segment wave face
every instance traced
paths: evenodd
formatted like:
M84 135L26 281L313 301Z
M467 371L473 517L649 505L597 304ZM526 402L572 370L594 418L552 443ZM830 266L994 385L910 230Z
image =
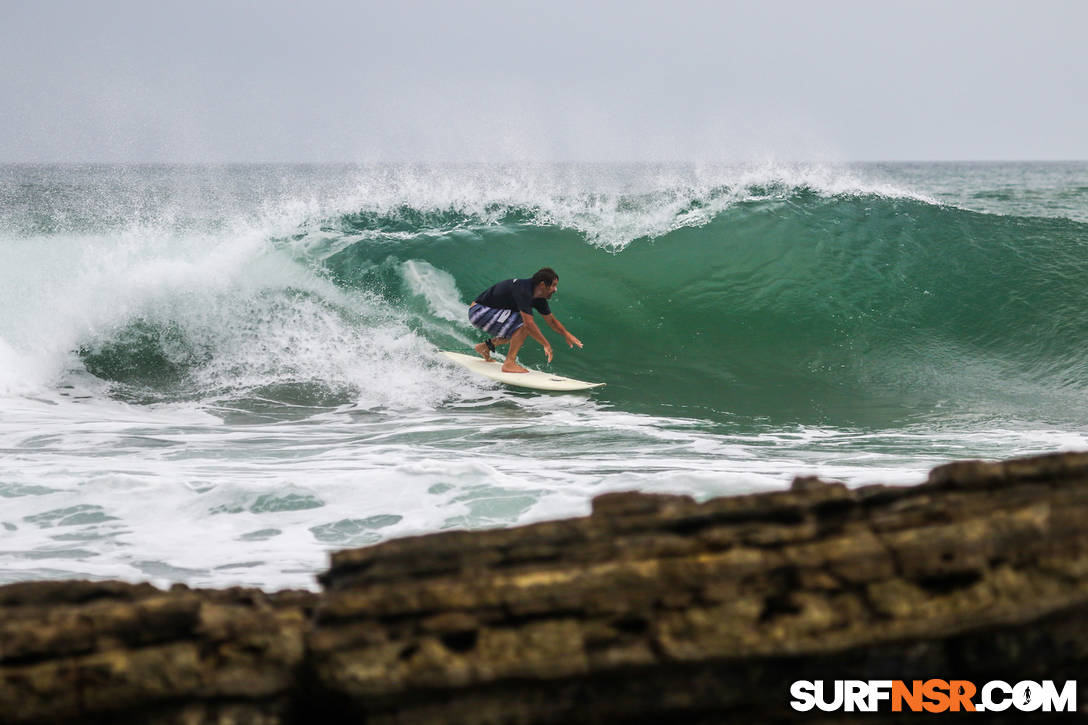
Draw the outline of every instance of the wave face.
M495 281L552 265L561 276L556 315L587 344L582 351L559 349L552 368L563 374L610 383L598 399L626 410L709 419L881 426L931 419L1080 421L1088 370L1088 224L1075 215L1047 215L1044 202L1026 216L1022 193L1007 215L995 212L997 191L955 189L956 200L986 198L985 212L947 203L948 172L935 183L899 184L870 170L791 167L718 168L596 167L324 170L316 169L217 170L66 171L63 184L43 171L5 199L9 294L0 352L9 359L6 388L65 365L105 382L114 395L139 402L221 399L272 400L293 406L362 400L378 406L434 406L457 396L461 377L433 362L433 348L463 347L479 338L463 318L466 302ZM540 347L530 340L521 357L531 366L545 363ZM1058 186L1054 196L1068 207L1071 190ZM243 192L229 174L246 176Z
M478 216L401 209L384 216L348 214L336 222L343 235L370 235L321 260L340 286L379 291L394 304L407 304L418 291L403 273L404 265L423 264L450 274L466 301L487 285L507 276L529 276L538 266L553 266L562 278L553 309L587 345L581 352L560 352L554 366L573 376L609 381L606 398L626 407L716 418L735 416L840 424L881 425L937 414L1008 418L1079 419L1088 370L1088 266L1085 262L1088 225L1073 220L984 214L917 199L866 193L825 195L811 188L720 189L717 195L742 197L693 225L683 217L713 204L715 198L691 200L674 215L674 229L616 244L587 239L587 230L554 223L537 208L513 208L486 225ZM543 363L540 348L530 341L523 356L531 364Z

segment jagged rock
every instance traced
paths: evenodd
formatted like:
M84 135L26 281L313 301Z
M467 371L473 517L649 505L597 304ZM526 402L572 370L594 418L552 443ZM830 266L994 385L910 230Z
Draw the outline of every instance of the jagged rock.
M815 476L796 476L791 483L790 490L795 491L813 491L824 487L831 486L845 487L845 483L834 481L825 481Z
M145 584L73 581L69 582L27 582L0 587L0 722L208 722L200 712L230 712L230 722L282 722L304 653L304 627L317 595L302 593L266 594L257 590L197 591L178 586L166 593Z
M697 502L687 497L620 493L597 497L589 517L500 530L430 534L334 554L321 593L214 592L110 583L46 582L0 586L0 721L27 722L285 723L290 722L525 723L681 720L695 722L808 721L788 708L790 682L796 679L1076 679L1088 660L1088 454L1059 454L994 463L967 461L939 467L918 487L847 486L800 478L789 490Z

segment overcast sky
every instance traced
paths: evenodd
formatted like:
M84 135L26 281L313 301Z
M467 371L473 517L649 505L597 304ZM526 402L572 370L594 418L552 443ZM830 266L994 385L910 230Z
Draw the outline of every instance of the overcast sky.
M414 2L242 0L0 0L0 161L229 161L714 160L1088 159L1088 1L1002 0L755 2L504 0Z

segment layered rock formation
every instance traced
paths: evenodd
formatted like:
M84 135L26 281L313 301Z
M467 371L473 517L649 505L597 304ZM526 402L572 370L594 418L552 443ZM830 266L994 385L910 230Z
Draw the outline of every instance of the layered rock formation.
M0 722L290 723L294 722L527 723L680 720L687 722L812 721L788 707L793 680L875 679L1076 680L1088 657L1088 454L1059 454L1000 463L960 462L938 468L918 487L846 486L799 478L789 491L718 499L699 504L686 497L612 493L595 499L592 516L504 530L437 533L334 554L323 593L169 590L115 583L45 582L0 586Z
M150 586L106 582L25 582L0 588L0 722L85 723L89 722L272 723L288 722L298 668L304 657L305 637L318 595L296 591L270 596L254 590L194 591L178 586L165 593Z

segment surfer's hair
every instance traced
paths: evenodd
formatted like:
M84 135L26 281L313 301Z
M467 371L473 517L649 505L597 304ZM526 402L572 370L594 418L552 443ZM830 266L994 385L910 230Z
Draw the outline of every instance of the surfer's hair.
M546 267L537 271L533 276L531 281L534 287L537 285L542 283L550 287L558 278L557 274L551 267Z

